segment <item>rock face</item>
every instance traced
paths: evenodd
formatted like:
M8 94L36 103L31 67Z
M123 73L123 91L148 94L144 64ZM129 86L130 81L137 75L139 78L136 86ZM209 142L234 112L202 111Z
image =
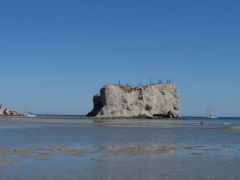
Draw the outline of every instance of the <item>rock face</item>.
M21 114L13 110L7 109L8 108L3 108L1 104L0 107L0 115L5 115L16 116L21 115Z
M144 86L134 87L115 85L106 85L101 89L99 94L95 95L93 99L94 107L92 111L86 115L88 116L109 117L135 117L158 118L180 118L180 105L179 96L176 89L176 86L172 84L154 84Z

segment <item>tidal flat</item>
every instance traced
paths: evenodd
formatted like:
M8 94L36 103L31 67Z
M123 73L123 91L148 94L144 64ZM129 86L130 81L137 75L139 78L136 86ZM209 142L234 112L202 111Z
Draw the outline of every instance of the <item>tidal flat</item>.
M17 119L10 119L0 118L0 168L1 180L24 179L102 179L132 179L196 179L238 179L240 175L239 169L240 165L240 119L225 118L221 118L217 120L210 120L202 119L204 125L200 127L199 120L126 120L98 120L82 119L78 120L70 119Z

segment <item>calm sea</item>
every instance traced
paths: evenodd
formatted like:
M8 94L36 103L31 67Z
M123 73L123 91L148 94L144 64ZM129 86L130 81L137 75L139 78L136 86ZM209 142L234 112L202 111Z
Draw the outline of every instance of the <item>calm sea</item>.
M130 121L118 120L100 122L88 120L38 120L20 119L14 121L25 122L32 121L36 124L21 124L7 123L5 119L0 119L0 179L3 180L7 179L20 180L32 179L36 180L41 179L86 179L90 180L99 179L127 180L156 179L182 179L186 180L199 179L239 179L240 175L240 118L221 118L214 120L203 119L171 121L141 120ZM47 122L56 122L56 124L47 124ZM202 126L199 124L202 120L204 124ZM40 123L45 121L45 125Z

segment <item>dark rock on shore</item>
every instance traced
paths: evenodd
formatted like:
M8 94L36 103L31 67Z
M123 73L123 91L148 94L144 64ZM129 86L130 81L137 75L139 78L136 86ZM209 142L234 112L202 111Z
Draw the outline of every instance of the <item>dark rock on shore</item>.
M0 106L0 115L6 115L13 116L17 116L21 115L21 114L14 110L9 109L7 108L3 108L1 104Z

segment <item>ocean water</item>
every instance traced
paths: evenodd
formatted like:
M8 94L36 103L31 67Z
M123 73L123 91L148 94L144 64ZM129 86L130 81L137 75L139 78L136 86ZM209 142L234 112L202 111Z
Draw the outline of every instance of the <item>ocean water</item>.
M240 118L220 118L216 120L209 120L205 119L191 120L168 121L158 120L134 120L130 121L122 120L103 121L81 120L49 120L43 119L38 120L24 119L9 120L0 118L0 179L18 179L22 180L29 179L85 179L89 180L100 179L127 180L138 179L174 179L200 179L239 179L240 175ZM204 122L203 126L199 125L200 121Z

